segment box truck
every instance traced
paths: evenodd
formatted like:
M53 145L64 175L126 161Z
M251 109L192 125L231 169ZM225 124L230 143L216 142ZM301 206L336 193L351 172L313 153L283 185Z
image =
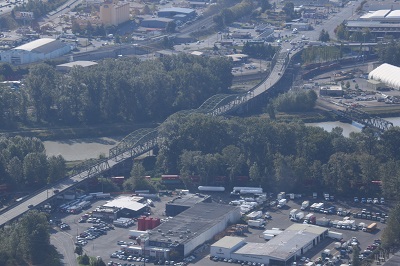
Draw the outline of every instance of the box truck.
M263 234L265 240L270 240L274 238L275 236L272 234Z
M278 201L278 203L277 207L280 208L281 208L286 205L287 201L286 199L282 199Z
M308 201L303 201L303 202L301 206L301 210L306 210L309 206L310 202Z

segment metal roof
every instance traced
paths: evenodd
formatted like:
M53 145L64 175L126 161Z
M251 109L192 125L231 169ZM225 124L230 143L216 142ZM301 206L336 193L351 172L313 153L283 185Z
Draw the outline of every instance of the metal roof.
M129 197L123 196L110 201L103 205L105 207L112 207L123 208L135 211L137 211L145 207L146 205L143 204L138 202L138 198L140 199L144 199L141 197Z
M249 243L244 246L233 253L239 254L256 255L262 256L262 255L271 257L272 258L285 261L291 258L297 251L311 243L318 236L322 234L329 229L317 226L308 224L294 224L288 228L280 234L275 237L269 241L265 243Z
M244 238L238 237L228 236L226 236L224 237L216 242L217 243L212 244L211 247L214 247L231 249L237 245L241 243L244 243Z
M205 195L199 194L198 195L194 194L189 194L185 195L182 195L175 198L166 204L170 205L174 205L185 206L191 207L200 202L202 202L209 198L210 197L209 195Z
M173 12L180 13L189 14L195 11L194 9L186 8L174 7L170 7L172 8L164 8L158 11L159 12Z
M222 218L232 212L240 212L238 207L213 203L199 203L163 223L153 230L150 230L149 237L150 241L165 242L169 242L175 244L181 244L186 243L199 236L220 222Z
M372 19L380 18L384 18L388 13L390 13L391 10L390 9L387 9L383 10L378 10L374 12L373 13L370 17Z
M382 23L378 21L370 21L354 20L350 20L345 24L349 27L368 27L393 28L400 28L400 24L396 23Z
M386 17L387 18L393 18L391 19L396 18L400 18L400 10L394 10L390 12Z
M368 79L382 82L389 86L393 88L400 89L400 68L390 64L384 63L369 73L368 78Z
M12 49L17 50L23 50L38 53L42 53L46 54L65 47L66 46L68 46L64 43L55 39L47 38L41 38L14 48Z

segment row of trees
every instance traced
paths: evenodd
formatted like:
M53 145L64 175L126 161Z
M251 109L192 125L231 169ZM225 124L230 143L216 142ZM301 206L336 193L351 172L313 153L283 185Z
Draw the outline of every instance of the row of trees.
M346 22L343 22L337 26L334 31L339 41L340 40L344 40L356 42L368 42L374 39L374 36L373 36L368 28L366 28L361 31L351 32L349 32L345 23Z
M68 75L59 74L52 66L41 64L32 67L26 80L26 90L35 111L37 121L44 121L62 124L95 124L107 122L129 121L138 122L163 119L170 114L183 109L197 108L202 102L212 95L226 92L232 83L232 62L226 58L205 58L182 54L143 62L136 58L107 59L101 62L96 66L89 68L76 67L70 71Z
M330 46L312 46L303 50L301 54L303 63L308 64L306 63L320 62L324 62L331 61L339 59L343 57L343 49L342 47Z
M224 185L231 186L235 185L235 176L245 175L250 177L253 185L260 185L267 190L278 191L282 190L302 193L308 191L326 191L343 195L353 195L355 190L361 195L381 191L372 181L382 180L382 192L389 198L399 198L400 186L400 129L396 127L385 132L379 137L372 131L366 130L361 133L352 133L349 138L343 137L341 128L335 128L329 133L318 127L309 127L299 122L284 123L270 120L265 118L228 119L199 115L172 117L161 126L160 134L162 142L157 160L158 166L167 173L179 173L183 176L199 175L202 179L202 184L213 184L214 176L228 176L230 181Z
M400 44L396 41L398 40L391 39L387 39L378 45L377 51L380 61L383 62L397 66L400 66Z
M43 143L38 138L27 138L16 136L17 137L5 138L0 138L0 184L6 184L19 189L28 189L37 188L66 176L66 163L62 156L56 156L46 157L45 150Z

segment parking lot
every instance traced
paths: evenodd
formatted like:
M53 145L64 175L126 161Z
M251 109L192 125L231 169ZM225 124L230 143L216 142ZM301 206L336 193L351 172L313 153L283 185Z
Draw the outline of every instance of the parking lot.
M341 208L351 213L361 213L362 210L374 213L388 213L389 207L386 202L385 205L369 203L361 203L361 197L359 202L335 200L327 202L321 199L298 198L300 199L289 200L286 206L281 209L266 203L262 209L264 212L268 211L272 218L266 221L265 228L250 228L243 236L247 242L256 242L261 243L265 242L262 234L264 230L274 228L285 229L295 223L289 219L289 214L292 209L300 209L302 202L307 199L312 202L324 202L326 207L333 206L337 209ZM142 265L144 258L136 257L134 261L132 256L128 262L128 256L120 256L121 244L133 245L137 245L134 239L129 239L129 230L137 227L136 223L126 228L122 228L111 226L115 229L104 229L105 232L92 239L82 239L84 252L91 256L95 257L99 256L107 263L111 260L122 265ZM90 227L93 232L94 228L105 226L96 222L79 222L82 216L96 207L105 203L105 200L100 200L92 203L92 207L85 211L79 214L71 214L57 213L51 217L56 221L60 220L71 228L66 228L62 229L56 226L52 236L52 241L64 256L64 260L66 264L70 265L69 261L77 257L73 252L75 248L75 244L78 240L76 237L80 235ZM364 232L361 230L355 230L331 228L330 230L342 233L345 241L350 239L356 237L359 242L361 253L374 243L374 239L380 239L382 232L386 225L377 220L377 230L371 233ZM333 256L338 255L339 251L335 249L335 240L328 238L305 254L305 257L314 260L321 256L321 252L326 249L330 249ZM212 265L220 262L211 261L209 257L209 245L204 245L201 249L197 249L194 254L196 258L192 263L196 265ZM160 202L155 202L155 207L152 208L152 217L158 217L162 219L165 208L165 203L172 197L162 197ZM325 217L332 220L343 220L343 216L313 212L317 218ZM350 218L356 220L356 224L362 222L368 225L374 221L365 218ZM214 194L213 196L221 202L227 202L227 195ZM309 209L306 209L305 214L311 213ZM342 261L346 262L349 257ZM112 254L113 258L109 258Z

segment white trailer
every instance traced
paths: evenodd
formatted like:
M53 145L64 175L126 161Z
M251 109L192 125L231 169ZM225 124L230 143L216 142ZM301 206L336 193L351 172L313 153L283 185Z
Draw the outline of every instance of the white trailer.
M296 212L295 219L298 221L302 220L305 216L304 212L298 212L297 214Z
M254 211L250 213L247 215L247 219L248 218L252 220L254 220L262 217L263 214L262 211Z
M265 240L270 240L274 238L275 236L272 234L263 234Z
M148 234L147 231L131 230L129 230L129 234L131 237L135 237L136 238L142 235L146 235Z
M328 237L333 238L331 239L341 240L343 238L343 234L339 232L331 231L329 229L328 233Z
M310 201L306 200L305 202L304 200L301 206L301 210L304 210L308 208L310 203Z
M250 227L254 227L258 228L263 227L265 222L263 221L265 220L259 219L257 220L248 220L247 222Z

